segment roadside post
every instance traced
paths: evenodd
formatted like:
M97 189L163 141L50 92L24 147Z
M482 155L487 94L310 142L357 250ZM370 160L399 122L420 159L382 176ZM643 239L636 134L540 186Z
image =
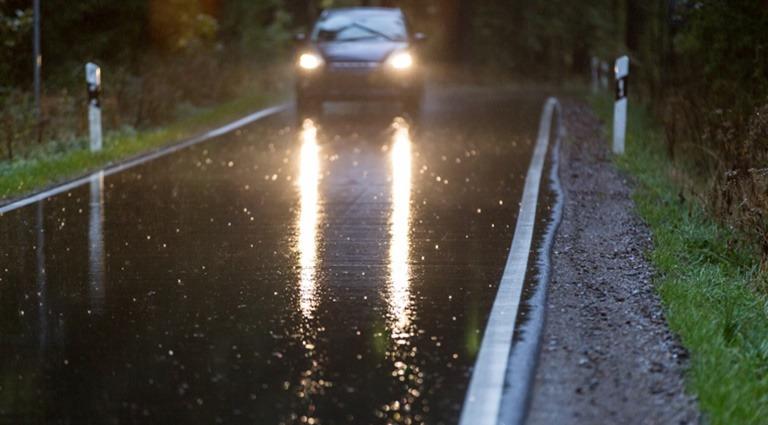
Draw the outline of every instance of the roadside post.
M602 60L600 62L600 67L598 73L599 73L600 87L601 89L606 90L609 88L609 75L610 69L609 65L606 61Z
M614 68L616 84L613 135L613 153L619 155L624 154L625 148L625 143L627 119L627 105L629 65L629 57L623 56L617 60Z
M41 19L40 0L33 0L33 45L34 67L33 77L34 85L34 102L37 136L37 142L39 145L42 141L43 131L43 125L41 103L41 73L42 65L41 42Z
M102 148L102 130L101 107L100 99L101 89L101 71L100 67L93 63L87 63L85 68L86 70L86 77L88 97L89 113L89 122L90 148L91 152L99 152Z

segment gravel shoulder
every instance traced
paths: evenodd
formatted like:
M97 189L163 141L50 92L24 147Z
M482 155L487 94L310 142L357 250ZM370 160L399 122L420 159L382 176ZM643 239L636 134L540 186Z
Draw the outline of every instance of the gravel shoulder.
M696 424L701 421L695 398L685 393L683 376L688 356L676 336L669 331L660 302L652 284L653 270L643 254L652 248L650 231L634 212L631 197L631 183L611 163L607 143L601 135L601 124L589 108L581 102L563 102L564 123L568 133L561 148L560 175L565 196L563 219L556 236L552 254L552 271L546 308L546 322L542 336L541 350L527 423L531 425L550 424Z

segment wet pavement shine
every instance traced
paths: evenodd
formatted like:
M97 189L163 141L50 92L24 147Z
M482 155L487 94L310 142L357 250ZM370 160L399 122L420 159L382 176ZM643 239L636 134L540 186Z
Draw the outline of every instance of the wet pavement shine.
M397 118L396 110L374 105L330 105L324 117L298 125L292 112L281 113L226 135L107 177L96 173L86 185L0 216L0 424L313 424L457 424L470 375L513 236L518 205L544 97L510 90L445 87L430 90L422 118L416 123Z

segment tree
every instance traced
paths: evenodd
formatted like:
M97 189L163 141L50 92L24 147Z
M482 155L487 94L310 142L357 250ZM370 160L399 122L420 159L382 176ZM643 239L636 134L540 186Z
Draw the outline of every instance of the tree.
M22 85L29 81L32 62L31 47L29 41L31 39L32 13L30 9L21 7L23 3L0 0L0 86Z

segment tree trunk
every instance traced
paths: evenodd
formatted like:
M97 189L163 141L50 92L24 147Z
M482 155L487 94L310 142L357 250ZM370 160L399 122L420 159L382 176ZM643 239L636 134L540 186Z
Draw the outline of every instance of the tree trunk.
M627 0L626 5L626 24L625 43L628 49L632 52L638 52L640 46L641 32L644 27L644 12L642 7L637 0Z
M460 0L443 0L441 4L441 16L444 30L443 47L443 55L442 59L452 62L458 62L462 59L464 52L464 43L465 37L471 23L468 17L462 16L463 9L468 2Z
M13 161L13 148L14 130L13 119L9 114L5 114L4 119L4 123L6 139L6 145L7 157L9 161Z

